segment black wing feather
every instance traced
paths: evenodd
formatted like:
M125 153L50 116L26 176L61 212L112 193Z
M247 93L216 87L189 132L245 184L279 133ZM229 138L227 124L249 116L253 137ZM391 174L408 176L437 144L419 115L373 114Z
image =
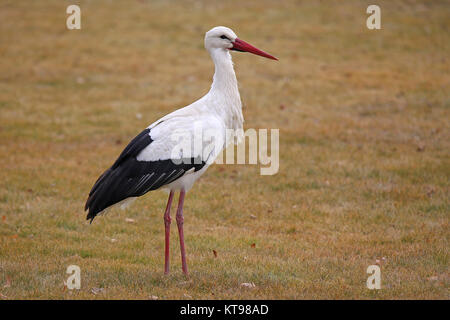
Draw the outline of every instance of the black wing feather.
M138 161L136 157L145 148L153 142L149 134L151 129L145 129L129 143L111 167L102 174L97 180L91 190L85 205L85 210L89 210L87 218L93 220L98 213L111 206L130 197L136 197L141 196L152 190L155 190L174 181L180 177L187 171L193 168L196 171L200 170L206 163L198 158L186 159L178 164L174 163L171 159L152 161Z

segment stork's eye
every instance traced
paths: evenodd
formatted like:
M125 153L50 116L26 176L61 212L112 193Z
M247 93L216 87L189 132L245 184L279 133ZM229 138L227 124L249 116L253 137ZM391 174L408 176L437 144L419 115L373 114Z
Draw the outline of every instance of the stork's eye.
M220 36L221 39L225 39L230 40L227 36L223 35Z

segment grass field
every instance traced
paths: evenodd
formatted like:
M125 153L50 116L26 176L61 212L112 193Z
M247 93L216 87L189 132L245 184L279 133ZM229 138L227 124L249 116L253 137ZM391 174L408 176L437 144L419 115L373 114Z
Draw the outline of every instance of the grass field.
M450 82L450 1L375 1L381 7L382 31L366 29L366 7L374 1L55 1L2 1L0 10L0 299L151 299L259 299L449 299L449 274ZM203 46L204 32L217 25L230 26L239 37L280 58L279 63L241 52L233 54L244 110L245 128L280 128L280 172L273 176L261 176L256 165L213 165L187 195L185 209L185 233L190 277L182 276L176 227L172 228L171 275L163 276L164 248L163 212L167 195L162 191L153 192L124 211L116 210L89 225L82 210L89 191L97 176L113 162L128 141L154 120L201 97L209 88L214 68ZM82 30L66 30L66 6L74 3L81 4ZM81 267L81 289L70 291L64 285L66 267L73 264ZM381 264L382 290L368 290L366 268L373 264ZM240 286L245 282L254 282L254 289Z

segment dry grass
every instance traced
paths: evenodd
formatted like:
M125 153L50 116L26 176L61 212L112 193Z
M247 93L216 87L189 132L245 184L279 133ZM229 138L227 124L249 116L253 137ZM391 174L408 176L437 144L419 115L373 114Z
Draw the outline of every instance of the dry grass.
M382 31L369 31L365 27L367 1L282 1L217 1L81 1L82 17L82 31L67 31L65 8L71 1L3 1L0 5L0 170L0 293L2 298L76 299L81 298L146 299L153 294L161 299L286 298L391 298L449 299L449 272L448 268L450 145L449 122L450 46L448 1L377 1L382 9ZM278 63L246 54L234 54L247 128L280 128L280 172L274 176L260 176L258 166L212 166L187 196L185 226L190 279L185 279L181 273L176 228L172 232L172 275L163 276L164 235L162 214L167 196L162 192L154 192L125 211L116 211L87 225L82 208L88 192L96 177L109 166L130 138L157 118L200 97L208 90L214 67L203 47L203 33L215 25L231 26L240 37L281 58ZM65 269L72 263L82 267L82 289L76 292L64 290ZM365 268L379 259L382 264L382 291L367 290ZM255 282L256 288L241 288L241 282ZM96 296L90 292L93 287L106 289ZM133 218L137 223L126 223L124 218Z

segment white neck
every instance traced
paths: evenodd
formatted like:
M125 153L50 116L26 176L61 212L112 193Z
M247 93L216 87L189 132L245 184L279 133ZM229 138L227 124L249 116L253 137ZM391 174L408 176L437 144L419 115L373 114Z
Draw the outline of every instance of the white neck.
M228 128L233 129L241 129L243 125L242 107L236 77L233 66L231 55L228 50L220 49L213 49L209 51L215 66L215 71L211 88L208 95L220 103L213 104L216 112L221 116Z

